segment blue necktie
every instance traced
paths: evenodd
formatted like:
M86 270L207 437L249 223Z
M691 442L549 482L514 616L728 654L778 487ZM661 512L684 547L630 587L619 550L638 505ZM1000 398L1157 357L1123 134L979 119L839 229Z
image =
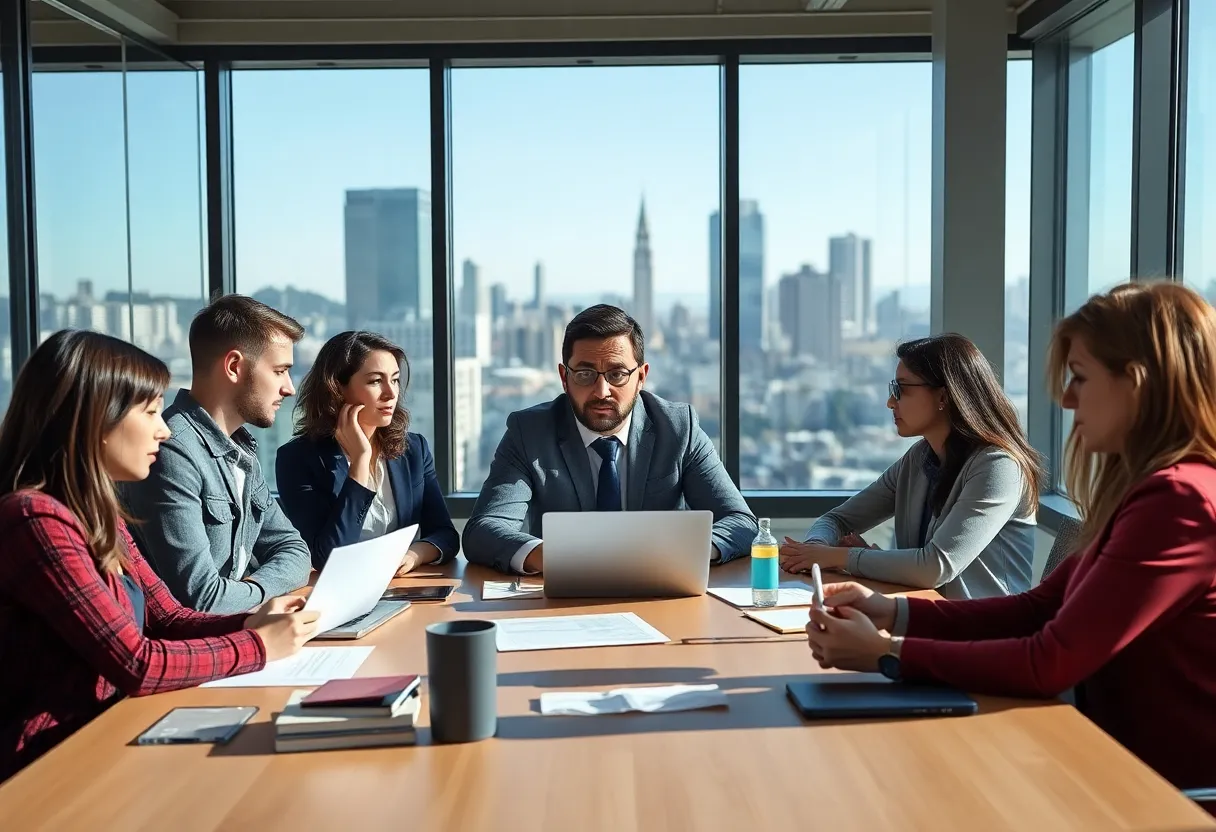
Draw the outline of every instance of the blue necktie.
M594 441L591 446L603 459L599 472L596 507L597 511L622 511L619 474L617 462L621 444L617 438L613 437L602 437Z

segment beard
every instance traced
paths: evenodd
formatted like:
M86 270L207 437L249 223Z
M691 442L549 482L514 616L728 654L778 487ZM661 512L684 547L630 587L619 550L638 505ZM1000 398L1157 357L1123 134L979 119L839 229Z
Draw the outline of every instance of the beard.
M276 400L266 403L259 401L253 383L253 379L247 377L236 401L237 412L244 422L263 429L272 427L275 421L276 413L273 405Z
M635 406L638 396L636 389L633 397L622 406L612 399L591 399L580 406L571 399L573 411L578 421L590 430L599 433L608 433L619 427ZM607 406L612 408L613 413L592 413L591 408L596 406Z

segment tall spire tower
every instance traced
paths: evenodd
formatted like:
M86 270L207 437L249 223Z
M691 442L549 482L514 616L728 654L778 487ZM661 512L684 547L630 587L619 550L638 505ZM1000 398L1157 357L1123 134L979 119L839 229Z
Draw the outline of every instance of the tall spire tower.
M632 315L640 326L647 342L652 342L658 334L654 329L653 306L653 278L651 248L644 201L644 196L641 202L635 241L634 261Z

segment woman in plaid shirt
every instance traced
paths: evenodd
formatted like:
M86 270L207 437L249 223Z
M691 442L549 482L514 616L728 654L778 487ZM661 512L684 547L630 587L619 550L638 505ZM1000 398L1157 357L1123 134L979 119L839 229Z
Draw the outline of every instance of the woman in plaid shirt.
M95 332L62 331L49 338L34 352L18 376L0 434L0 644L0 781L15 773L126 695L143 695L194 686L213 679L258 670L268 661L292 655L314 634L316 613L301 611L302 598L275 598L248 615L212 616L185 609L176 602L133 544L116 498L114 482L144 479L169 431L160 414L170 373L162 362L129 343Z

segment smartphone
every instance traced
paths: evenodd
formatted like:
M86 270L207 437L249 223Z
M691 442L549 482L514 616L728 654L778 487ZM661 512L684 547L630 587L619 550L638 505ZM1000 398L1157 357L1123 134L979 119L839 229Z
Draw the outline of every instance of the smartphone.
M814 606L821 611L826 611L825 602L825 597L822 580L821 570L818 563L813 563L811 572L813 597Z
M443 602L452 592L455 588L450 585L431 585L425 586L391 587L383 593L381 600L407 600L413 602Z
M181 707L173 709L138 737L136 741L139 745L208 743L213 744L224 744L231 740L258 711L256 706L241 706L237 707Z

